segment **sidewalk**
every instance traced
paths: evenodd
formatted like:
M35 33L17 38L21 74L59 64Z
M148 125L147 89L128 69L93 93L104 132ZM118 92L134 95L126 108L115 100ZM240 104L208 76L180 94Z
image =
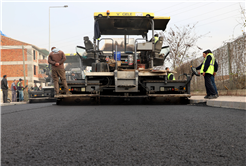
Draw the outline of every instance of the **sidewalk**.
M219 96L218 98L214 99L204 99L204 96L191 96L191 98L189 98L190 102L190 104L200 103L202 102L207 104L205 105L216 107L231 108L235 109L239 109L246 110L246 97L244 96Z
M29 102L12 102L8 103L2 103L0 104L1 106L5 106L16 105L27 104Z

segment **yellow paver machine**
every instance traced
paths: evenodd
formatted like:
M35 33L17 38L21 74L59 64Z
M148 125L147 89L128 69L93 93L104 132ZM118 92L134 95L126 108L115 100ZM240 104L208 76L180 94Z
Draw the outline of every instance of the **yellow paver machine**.
M66 99L71 99L74 101L80 102L83 98L94 98L100 101L100 98L147 98L147 99L159 97L174 97L185 98L190 97L190 82L193 75L197 74L193 68L192 75L187 75L187 80L168 80L167 76L170 71L166 71L163 65L165 60L169 53L169 46L163 46L163 37L159 37L159 39L155 41L155 30L159 30L164 31L171 17L156 17L153 13L137 12L108 12L98 12L94 13L94 37L92 42L87 35L84 38L84 46L77 46L76 48L77 56L67 57L66 63L79 62L81 70L81 78L79 78L75 81L68 81L68 86L73 95L61 95L57 96L57 104L59 104ZM122 43L120 43L114 38L107 37L115 35L122 36ZM99 44L103 41L106 43L103 50L100 50ZM129 36L140 36L131 42ZM63 85L60 83L60 90L63 91ZM148 39L148 31L150 37L152 38ZM106 50L106 45L108 46Z

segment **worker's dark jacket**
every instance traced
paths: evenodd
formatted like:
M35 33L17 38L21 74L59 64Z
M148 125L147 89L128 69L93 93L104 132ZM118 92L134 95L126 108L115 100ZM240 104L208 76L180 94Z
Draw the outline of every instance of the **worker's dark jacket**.
M215 59L214 70L214 72L217 72L218 70L218 64Z
M59 69L64 69L64 62L66 61L66 57L64 53L64 52L59 50L58 52L53 52L53 51L49 54L48 63L51 64L52 64L52 70ZM59 63L59 66L55 66L55 63Z
M205 73L208 69L210 65L210 60L211 62L212 58L210 55L208 55L204 65L204 71ZM218 64L215 59L214 70L214 72L217 72L218 68ZM203 63L201 63L196 69L196 70L200 70L202 66Z
M1 89L3 90L7 90L8 88L7 83L7 79L5 78L4 77L1 81Z

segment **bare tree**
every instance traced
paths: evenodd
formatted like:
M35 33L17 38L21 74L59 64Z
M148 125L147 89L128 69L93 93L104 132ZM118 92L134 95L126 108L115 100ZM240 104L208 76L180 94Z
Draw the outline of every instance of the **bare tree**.
M181 27L176 26L178 25L174 25L174 28L170 28L166 35L162 32L161 31L160 36L163 36L164 40L165 41L166 41L170 48L170 55L165 59L170 63L171 63L173 69L180 66L185 62L194 58L195 58L197 53L197 52L202 49L196 45L197 41L202 37L206 35L201 35L199 36L194 33L196 24L192 25L188 25Z
M246 27L246 15L245 8L243 8L240 4L241 15L241 19L240 24L244 27Z

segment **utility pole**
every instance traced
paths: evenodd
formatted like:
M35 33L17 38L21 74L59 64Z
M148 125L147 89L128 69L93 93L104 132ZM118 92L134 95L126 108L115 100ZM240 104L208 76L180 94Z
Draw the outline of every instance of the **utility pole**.
M24 86L26 86L26 82L25 69L25 61L24 50L24 46L22 44L22 48L23 60L23 68L24 82Z
M69 6L67 5L63 5L65 6L50 6L49 9L49 52L51 48L50 43L50 8L65 8Z
M230 43L227 43L227 48L228 62L228 66L229 78L229 82L230 88L231 90L233 85L232 82L232 74L231 63L230 48Z

